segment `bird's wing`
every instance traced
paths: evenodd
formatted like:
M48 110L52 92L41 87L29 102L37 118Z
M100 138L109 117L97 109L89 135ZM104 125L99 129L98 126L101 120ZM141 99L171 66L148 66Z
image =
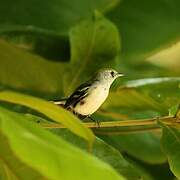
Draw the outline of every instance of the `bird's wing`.
M90 82L82 84L74 91L74 92L67 100L64 107L67 108L71 106L74 107L76 106L78 102L79 102L83 99L88 95L87 93L91 84Z

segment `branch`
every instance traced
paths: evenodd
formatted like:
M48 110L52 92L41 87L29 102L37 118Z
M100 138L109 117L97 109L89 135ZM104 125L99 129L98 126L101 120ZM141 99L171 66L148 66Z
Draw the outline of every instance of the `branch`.
M117 121L101 122L99 127L97 124L98 123L91 122L83 123L86 127L93 128L103 128L118 127L122 127L139 126L147 126L151 125L156 126L158 127L158 123L156 122L160 121L167 125L171 125L173 126L180 127L180 119L176 117L175 117L165 116L167 117L155 118L151 119L133 120L127 120ZM42 122L41 126L44 128L49 128L53 129L58 128L67 128L61 124L54 123L50 124L43 124Z

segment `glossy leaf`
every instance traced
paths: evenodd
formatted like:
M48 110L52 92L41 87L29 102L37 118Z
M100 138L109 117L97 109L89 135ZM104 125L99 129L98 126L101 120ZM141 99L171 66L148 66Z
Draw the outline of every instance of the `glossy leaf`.
M14 103L26 106L44 114L48 117L55 121L59 122L66 126L68 128L74 133L80 136L89 141L89 144L92 144L94 139L94 136L90 129L86 128L81 122L78 118L76 118L73 114L68 111L65 110L61 107L59 107L55 105L52 103L45 101L45 100L30 96L8 91L4 91L0 92L0 100L3 101L7 102Z
M147 180L155 180L155 179L149 171L148 172L149 169L145 167L145 164L141 164L141 162L139 162L139 161L135 159L131 159L127 157L126 158L128 161L129 162L133 165L134 168L135 166L136 171L140 173L142 177L142 179Z
M165 106L166 109L170 108L171 106L176 105L179 103L180 95L179 90L180 92L180 85L179 87L180 81L180 77L162 77L160 78L151 78L143 79L127 82L127 87L134 87L138 89L141 92L149 96L159 103Z
M177 178L180 178L180 153L179 155L180 149L180 131L178 129L172 128L164 124L161 124L162 128L163 128L162 143L163 149L168 159L169 164L172 171Z
M160 142L159 138L155 135L151 133L136 133L131 134L127 134L114 136L99 136L102 137L104 141L108 143L117 149L123 152L124 151L130 155L145 162L152 164L157 164L162 163L166 161L166 158L163 153L160 146Z
M0 108L0 128L2 132L8 140L10 146L12 150L20 160L29 165L46 177L50 179L97 179L95 178L102 179L113 180L117 179L119 180L124 178L118 174L113 168L106 164L89 154L77 148L76 148L60 138L34 124L27 121L24 116L21 115L14 112L11 112L3 108Z
M179 89L180 78L169 78L163 77L165 78L150 78L134 80L126 82L123 86L116 91L115 92L111 92L108 98L103 107L103 108L107 109L108 108L122 108L127 109L131 108L131 110L153 110L161 113L162 114L167 114L170 107L179 103L180 96Z
M149 109L158 111L163 112L165 107L161 104L156 101L151 97L146 94L144 94L137 89L133 88L122 88L118 90L110 93L108 99L107 99L102 108L105 109L111 108L112 109L114 108L118 109L122 108L131 110L145 110Z
M150 79L142 79L131 81L126 82L125 85L120 88L115 92L111 92L108 99L103 106L102 109L108 112L112 112L110 116L115 120L120 120L124 118L114 118L113 112L122 116L126 116L126 119L135 119L154 118L163 115L168 115L169 107L178 104L180 99L179 88L180 78L152 78ZM134 134L103 137L104 140L109 143L116 148L122 150L135 157L143 161L154 164L159 163L166 161L165 157L161 150L160 145L159 137L154 134L150 133L145 133L141 134ZM138 151L139 146L144 148L140 148ZM151 151L151 156L148 155ZM106 112L104 114L106 117ZM102 110L101 114L103 114Z

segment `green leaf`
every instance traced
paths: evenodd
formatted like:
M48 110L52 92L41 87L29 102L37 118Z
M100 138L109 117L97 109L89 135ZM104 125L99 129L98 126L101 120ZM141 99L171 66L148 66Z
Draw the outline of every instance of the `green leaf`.
M62 94L63 84L62 76L64 69L65 71L66 63L55 62L51 62L39 57L18 49L11 45L3 41L0 41L0 57L1 61L0 72L0 85L6 87L6 88L17 89L22 91L26 91L34 94L50 96L57 94Z
M18 0L14 3L8 0L5 2L1 3L0 12L0 37L14 43L16 45L21 48L40 55L48 59L65 61L69 60L70 55L69 50L69 42L68 35L71 28L82 20L92 15L93 10L100 10L101 12L105 12L113 8L120 0L102 0L90 1L76 0L69 2L65 0L52 0L51 2L47 1L38 0L38 2L35 0L26 3L22 0ZM28 13L25 12L28 11Z
M166 48L171 45L178 41L179 41L179 37L180 33L178 29L180 28L180 23L179 19L180 13L179 8L180 4L179 0L168 1L164 0L157 0L159 1L154 0L148 1L150 0L143 0L137 1L133 0L127 0L121 2L114 10L108 13L108 17L117 25L120 30L122 38L122 45L123 43L122 53L123 59L131 61L133 63L134 60L144 59L145 57L149 56L153 53L159 52L161 49Z
M96 140L94 144L93 153L96 156L104 161L108 163L112 166L121 174L129 180L131 179L133 180L142 178L141 177L141 176L129 162L125 160L118 150L117 150L111 146L106 143L102 140L98 138L96 138Z
M126 87L135 88L139 90L140 92L149 96L159 103L163 105L166 109L167 112L170 107L179 103L180 95L179 91L180 89L180 77L161 77L159 78L149 78L136 80L127 82L126 85Z
M179 90L180 78L171 78L166 77L162 78L148 78L129 81L128 81L121 87L116 91L115 92L111 92L108 98L103 107L105 109L112 108L110 109L116 108L133 111L144 110L153 110L158 112L162 114L167 114L170 107L179 103L180 95Z
M0 108L0 128L2 132L7 138L10 146L13 151L20 160L29 165L46 177L50 179L88 179L86 180L94 179L98 179L117 180L124 179L123 177L117 174L115 170L107 164L101 161L89 154L77 148L76 148L60 138L45 130L44 130L33 123L28 122L25 117L13 112L11 112L3 108Z
M178 115L178 112L180 108L180 104L177 104L169 108L169 116L174 116Z
M175 178L171 171L170 170L167 162L163 163L164 164L159 164L153 165L146 163L143 162L133 158L134 157L128 156L126 155L125 157L129 162L133 164L133 165L140 174L141 172L142 178L142 179L147 180L152 180L165 179L170 180Z
M131 111L144 110L153 110L162 112L166 111L164 109L165 107L161 104L156 101L151 97L146 94L141 92L137 89L133 88L128 88L124 87L126 88L121 88L116 91L113 92L113 91L109 94L108 98L102 107L102 108L107 110L110 109L119 109L123 108Z
M140 173L142 177L142 179L147 180L155 180L155 179L149 171L149 168L146 167L144 162L143 165L141 161L140 162L136 159L133 159L132 157L132 159L128 157L126 157L126 160L133 165L133 166L136 170L136 171Z
M171 82L169 83L174 82L172 83L180 82L180 77L159 77L157 78L148 78L142 79L132 80L125 83L126 88L127 87L132 87L130 88L137 87L144 87L150 85L150 86L157 85L163 83L167 84L167 83Z
M162 163L166 161L166 157L164 155L161 150L159 137L151 133L145 133L137 134L133 133L135 134L128 134L113 136L100 136L103 140L111 145L117 149L123 152L125 151L127 153L138 159L151 164L157 164Z
M139 178L141 175L141 173L137 173L137 172L133 166L125 160L118 150L117 150L100 139L96 137L93 145L92 154L96 156L100 159L111 165L115 169L121 174L128 179L133 179L131 180L139 179ZM73 144L81 148L86 151L87 151L87 145L85 141L81 138L70 132L69 130L65 129L56 129L50 128L52 129L48 129L53 133L54 133L59 136ZM32 122L38 123L40 125L50 125L51 122L50 122L43 118L41 118L38 116L33 115L29 114L25 114L26 119Z
M38 30L31 28L33 29L21 30L17 31L0 33L0 38L9 42L15 46L19 48L23 49L31 53L37 54L45 58L45 59L57 61L69 61L70 57L70 52L69 41L68 37L66 37L62 35L58 35L51 33L46 33L43 31Z
M48 117L57 122L59 122L61 123L74 133L82 137L88 141L89 141L89 144L92 145L94 138L94 136L91 130L85 127L82 122L71 113L58 106L57 106L52 103L45 101L45 100L30 96L8 91L3 91L1 92L0 93L0 100L2 101L19 104L23 105L38 111L44 114Z
M133 119L152 118L163 115L168 115L168 108L179 103L180 96L179 92L179 88L180 78L152 78L150 79L141 79L132 81L128 81L123 87L114 92L111 92L107 100L103 106L102 109L108 112L113 112L122 116L126 116L126 119ZM164 155L161 150L160 145L159 137L154 134L150 133L145 133L141 134L137 134L121 135L109 137L103 137L104 140L109 143L117 149L122 150L135 157L143 161L154 164L164 162L166 159ZM112 113L111 119L117 120L117 118L114 118ZM131 130L131 128L127 128L127 130ZM138 151L139 146L144 148L140 148ZM119 118L120 120L124 118ZM102 110L101 114L103 114Z
M77 24L82 20L90 16L94 10L100 10L101 12L105 12L113 8L120 0L104 0L88 1L78 0L69 2L65 0L52 0L51 2L39 0L40 1L33 0L30 2L23 3L25 2L22 0L18 0L14 3L8 0L5 2L1 3L0 12L0 37L14 43L14 44L23 49L33 52L42 56L48 59L66 61L64 60L69 60L70 53L69 52L69 43L68 36L70 28ZM25 12L28 11L28 13Z
M71 1L61 0L57 0L47 1L40 0L37 2L36 0L32 0L28 2L24 2L23 0L17 0L16 2L12 2L8 0L2 3L0 9L0 33L4 32L23 31L27 31L36 30L48 32L64 33L67 34L70 27L71 27L78 22L83 18L88 16L96 9L103 11L106 11L110 9L118 3L118 0L99 0L93 1L75 0Z
M106 19L99 13L95 12L93 17L87 20L82 22L73 28L72 28L70 32L71 52L71 62L69 68L70 73L67 79L66 88L67 92L71 92L78 84L89 77L96 71L100 68L105 67L116 67L120 51L120 40L118 31L116 27L111 22Z
M26 180L38 179L44 179L44 177L36 171L29 167L17 158L11 149L9 145L7 140L0 130L0 179L17 180L21 180L28 179Z
M111 146L106 143L102 140L96 137L94 144L92 153L97 157L102 160L109 164L113 167L121 174L129 180L135 180L140 178L141 176L141 174L137 172L133 166L124 159L120 152ZM86 146L85 142L82 139L75 135L65 129L50 129L50 131L56 134L75 145L85 150L87 149Z
M171 171L172 171L177 178L180 178L180 145L180 131L178 129L172 128L166 125L161 123L162 129L163 127L162 143L163 149L166 155L167 156Z
M179 108L177 112L176 113L176 117L179 118L180 118L180 105Z

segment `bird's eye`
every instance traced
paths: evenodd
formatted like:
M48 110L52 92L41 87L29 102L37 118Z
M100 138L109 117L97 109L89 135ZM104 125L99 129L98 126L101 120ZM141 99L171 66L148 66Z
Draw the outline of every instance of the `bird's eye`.
M111 72L111 76L114 77L115 74L112 70Z

